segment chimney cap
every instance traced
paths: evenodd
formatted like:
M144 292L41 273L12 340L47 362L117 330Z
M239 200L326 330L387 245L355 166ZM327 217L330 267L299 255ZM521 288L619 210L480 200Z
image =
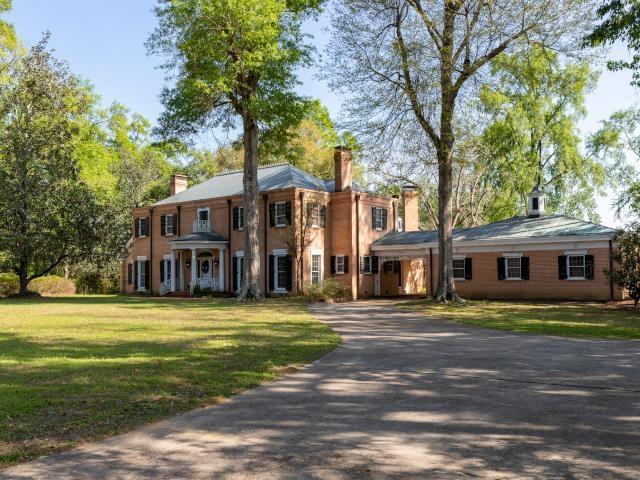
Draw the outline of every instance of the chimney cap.
M339 151L350 151L353 150L349 147L340 145L336 145L334 148L334 150Z
M414 191L418 189L418 187L416 184L408 183L409 184L405 184L401 187L403 191Z
M180 173L175 173L171 175L173 176L171 177L176 178L181 178L188 179L188 176L186 174Z

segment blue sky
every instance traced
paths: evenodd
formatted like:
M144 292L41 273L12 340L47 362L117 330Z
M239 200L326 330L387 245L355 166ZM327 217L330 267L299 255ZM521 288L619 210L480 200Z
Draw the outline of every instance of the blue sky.
M155 0L113 0L105 1L75 0L14 0L13 10L7 17L14 25L18 35L27 46L37 42L45 31L51 31L50 46L56 50L58 57L69 62L71 68L75 73L92 82L106 105L116 100L154 121L162 110L158 97L163 84L163 73L156 68L160 59L147 56L144 43L155 27L156 21L152 11ZM581 131L586 132L596 130L599 122L617 110L639 102L638 92L629 85L630 75L626 72L614 73L603 71L597 88L587 99L588 116L581 124ZM341 100L331 93L324 83L314 78L314 71L300 71L301 93L318 98L327 106L334 117L338 114ZM327 17L323 15L318 24L310 22L306 30L316 38L314 42L321 49L328 39ZM612 226L616 225L610 206L610 198L600 198L597 207L604 224ZM618 58L626 53L623 48L617 47L610 53Z

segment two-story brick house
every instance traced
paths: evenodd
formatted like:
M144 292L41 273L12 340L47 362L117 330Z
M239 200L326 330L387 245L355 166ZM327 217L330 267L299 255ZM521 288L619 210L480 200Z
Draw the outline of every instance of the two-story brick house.
M260 252L262 280L266 293L295 293L297 270L288 238L292 229L299 229L302 222L311 222L308 237L312 241L306 250L302 265L303 283L320 283L330 275L347 285L352 296L373 296L375 289L374 273L379 266L371 253L372 243L395 229L398 222L398 199L375 195L364 191L352 181L352 158L349 149L335 148L335 179L328 181L319 179L291 165L285 164L262 167L258 172L260 195ZM190 291L196 286L222 292L237 292L241 287L243 267L244 245L243 229L244 219L242 171L219 175L188 189L186 176L174 175L171 182L171 196L147 207L133 209L133 241L123 265L122 290L127 293L142 292L161 294ZM423 289L422 283L416 283L415 294Z
M262 167L258 173L260 193L260 256L263 287L268 294L296 293L296 284L319 283L332 276L347 286L352 297L389 296L435 292L437 285L438 231L419 231L418 194L413 187L405 187L402 200L403 220L399 221L398 198L379 196L365 191L352 181L351 152L339 146L335 151L335 179L323 180L287 164ZM472 298L534 298L589 300L614 300L622 298L623 292L609 280L604 271L610 268L615 233L613 229L564 216L546 214L546 196L535 189L530 195L527 215L479 227L454 230L453 270L457 290L462 296ZM196 286L233 294L241 288L244 259L242 171L220 175L187 189L187 179L179 174L171 179L171 196L148 207L133 209L133 241L122 267L122 290L127 293L188 294ZM289 240L292 230L299 231L302 224L309 225L311 243L305 250L300 269ZM302 274L302 282L295 281Z

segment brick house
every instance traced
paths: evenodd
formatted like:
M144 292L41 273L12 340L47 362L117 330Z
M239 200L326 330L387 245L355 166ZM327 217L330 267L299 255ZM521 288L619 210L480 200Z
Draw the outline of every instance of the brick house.
M410 186L403 190L403 219L399 218L398 198L380 196L365 191L352 180L352 163L350 150L338 147L334 153L335 175L334 180L323 180L287 164L267 166L258 169L261 281L267 294L296 293L296 284L321 283L330 276L345 284L353 297L388 296L434 292L437 279L437 231L419 231L418 194ZM535 190L529 197L529 215L475 228L455 230L454 235L454 272L458 291L464 297L544 298L604 300L621 298L622 293L609 282L602 270L609 265L614 230L559 215L545 216L545 196ZM171 196L152 205L133 209L133 238L122 266L122 292L159 294L188 293L197 287L235 294L241 287L244 258L242 172L221 174L188 189L186 176L174 175L171 181ZM301 263L295 261L290 236L305 224L310 242Z

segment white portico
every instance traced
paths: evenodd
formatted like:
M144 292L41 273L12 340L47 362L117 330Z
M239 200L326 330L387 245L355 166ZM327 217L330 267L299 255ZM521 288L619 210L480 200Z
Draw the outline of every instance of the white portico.
M164 268L165 276L161 285L161 294L179 291L188 291L192 293L196 287L213 291L225 292L225 252L228 246L228 240L208 229L208 223L196 224L201 222L194 222L193 233L176 238L168 242L171 252L167 267Z

